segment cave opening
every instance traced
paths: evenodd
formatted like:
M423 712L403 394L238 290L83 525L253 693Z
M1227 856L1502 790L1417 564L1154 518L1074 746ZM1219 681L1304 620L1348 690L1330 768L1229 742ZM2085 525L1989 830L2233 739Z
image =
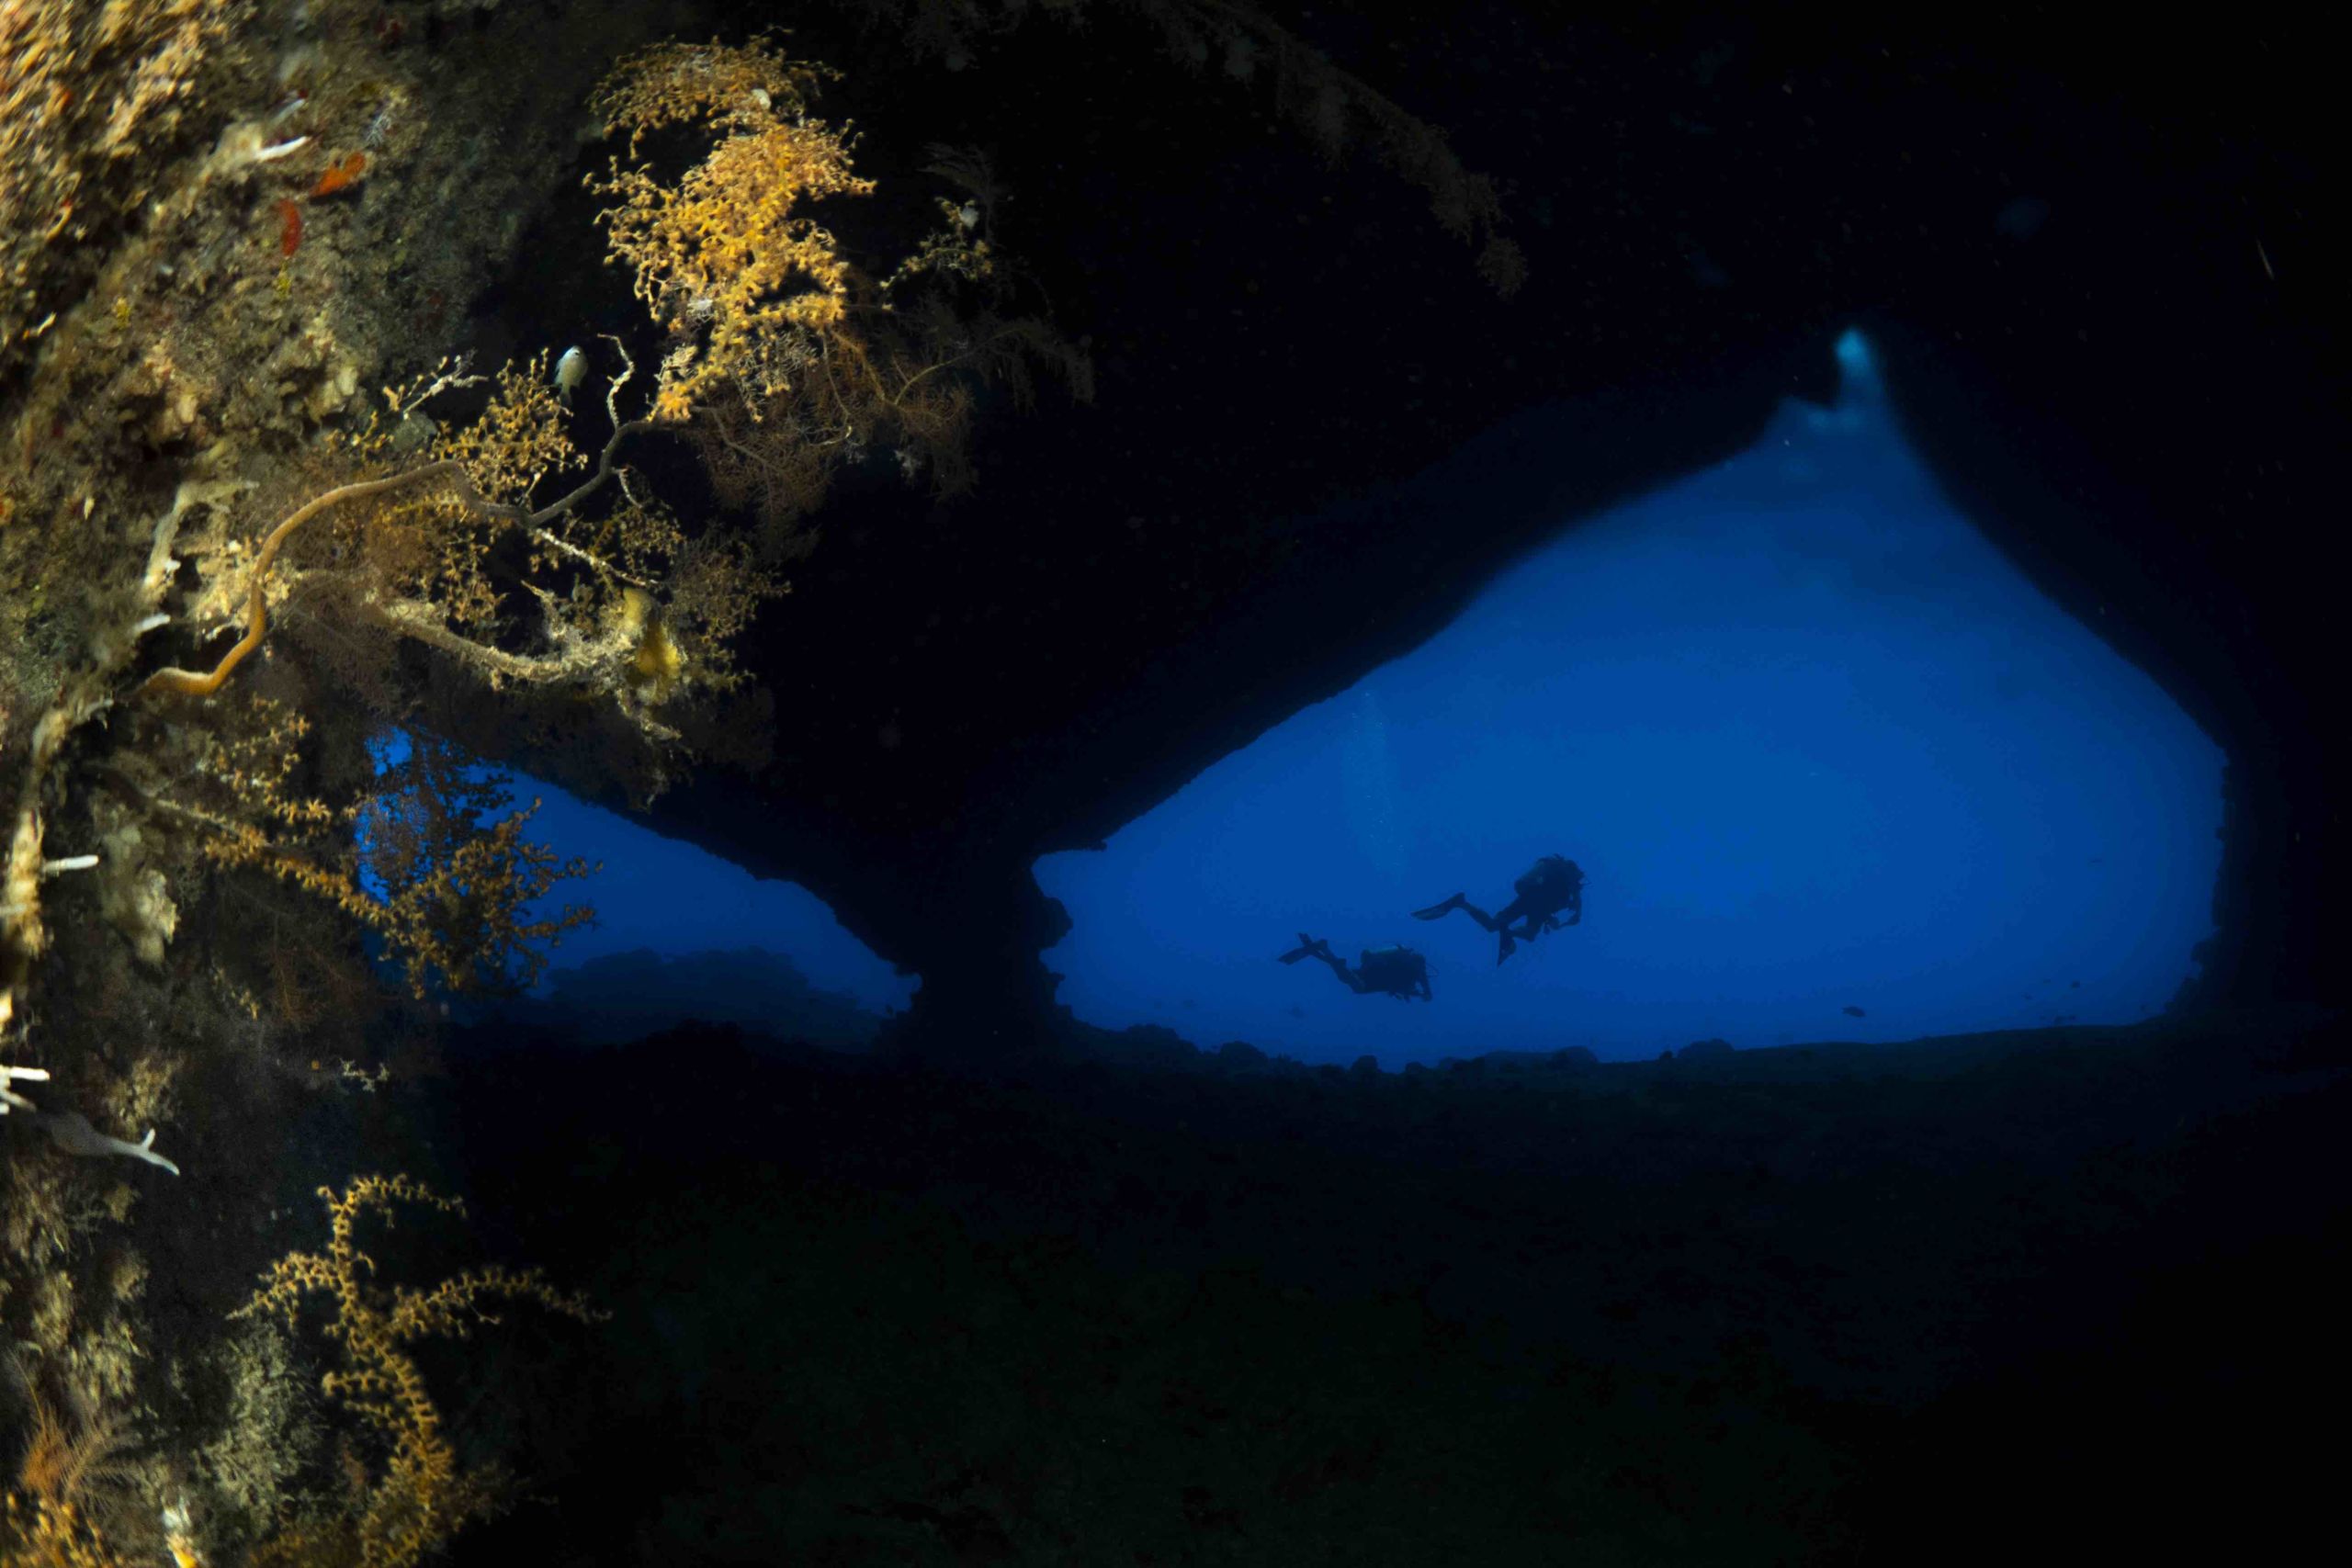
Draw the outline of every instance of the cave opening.
M1226 757L1095 850L1042 856L1038 883L1069 908L1075 928L1046 958L1078 1019L1108 1028L1159 1024L1207 1049L1235 1038L1315 1064L1373 1056L1387 1068L1488 1053L1585 1047L1603 1060L1645 1057L1705 1038L1748 1047L1821 1041L1890 1042L1994 1030L2136 1021L2162 1010L2195 968L2190 950L2211 931L2223 752L2158 685L2035 588L1958 510L1904 440L1863 336L1849 332L1837 347L1842 384L1832 407L1790 400L1745 453L1566 530L1499 575L1442 631ZM1490 911L1511 899L1513 880L1546 853L1568 856L1586 874L1583 919L1497 959L1498 941L1461 913L1422 922L1411 915L1458 892ZM1351 965L1363 950L1405 943L1429 962L1430 1001L1351 992L1323 964L1275 963L1304 938L1324 939Z
M594 919L537 945L548 962L535 982L511 997L443 997L461 1022L524 1025L584 1044L622 1044L689 1021L735 1025L752 1032L843 1050L866 1050L888 1019L907 1007L916 984L846 931L824 900L794 882L759 876L692 843L657 831L646 819L594 805L543 779L477 764L464 770L471 781L504 777L510 806L479 818L482 827L536 805L525 833L565 862L578 857L594 867L586 875L561 880L521 912L527 921L556 920L569 905L592 907ZM410 737L394 729L369 745L379 776L394 778L413 750ZM384 980L397 987L402 975L370 937ZM362 888L380 900L387 890L363 862Z

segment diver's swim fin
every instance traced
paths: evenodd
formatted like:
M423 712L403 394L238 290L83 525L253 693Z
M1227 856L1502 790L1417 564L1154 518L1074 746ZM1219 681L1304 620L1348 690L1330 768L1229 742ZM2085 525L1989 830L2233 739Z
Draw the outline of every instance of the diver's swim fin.
M1458 892L1448 899L1435 906L1414 911L1414 918L1426 920L1436 919L1453 909L1464 907L1467 897L1464 894Z
M1500 933L1498 942L1498 951L1497 962L1498 965L1510 957L1515 950L1516 943L1510 931L1506 930Z
M1305 958L1316 955L1320 943L1302 932L1298 934L1301 946L1280 956L1278 961L1286 964L1294 964Z

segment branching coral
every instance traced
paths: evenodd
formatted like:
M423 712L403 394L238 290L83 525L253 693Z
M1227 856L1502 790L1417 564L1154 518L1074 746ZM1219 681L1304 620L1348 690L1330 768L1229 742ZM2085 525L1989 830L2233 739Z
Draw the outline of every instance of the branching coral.
M343 485L311 499L277 525L266 538L252 569L253 585L249 594L248 627L244 636L221 656L210 671L199 672L173 668L159 669L140 684L133 696L164 694L206 697L217 691L244 659L259 648L266 630L266 587L268 572L281 547L296 529L330 507L367 499L435 479L461 478L463 470L454 462L426 466L409 472Z
M661 747L678 739L654 710L686 684L719 690L732 683L729 643L779 585L739 547L688 539L666 512L639 494L616 461L622 442L652 423L619 416L616 399L634 370L616 344L623 367L607 385L611 432L587 478L541 505L532 501L546 478L582 460L561 428L565 412L548 389L543 359L502 371L488 409L475 421L436 439L430 459L402 472L334 485L303 502L272 527L254 552L223 540L203 547L218 563L208 596L243 600L243 636L208 670L159 669L133 694L151 699L211 696L267 637L272 597L307 599L313 612L423 644L450 657L493 689L566 687L613 700L649 742ZM519 587L537 600L542 613L537 647L511 647L502 638L501 588L490 574L493 547L505 536L520 537L528 559ZM387 389L388 407L405 416L436 392L479 381L446 368L404 390ZM333 511L333 534L323 550L290 572L277 566L300 529ZM390 438L379 431L350 445L354 461L380 462ZM621 491L621 503L592 517L584 505L610 484ZM646 646L657 635L671 643L650 661ZM666 586L671 603L656 611L651 593ZM649 663L667 671L660 682L647 679Z
M358 815L363 879L382 891L379 905L366 918L404 965L413 992L422 998L431 978L468 992L528 989L545 968L547 945L593 918L587 908L571 905L548 919L526 919L526 915L559 880L582 877L597 869L581 860L563 861L521 835L540 803L510 813L512 799L504 776L468 772L455 748L427 733L413 737L406 758L386 767Z
M624 60L595 102L610 133L628 133L628 154L589 183L614 204L603 212L613 258L634 270L636 292L670 333L652 409L657 422L685 426L729 502L758 506L771 558L791 554L799 519L820 505L834 472L875 451L895 449L908 475L928 471L943 491L965 483L974 382L1003 381L1023 400L1032 361L1057 370L1081 399L1091 392L1087 358L1037 320L1006 320L934 291L916 302L901 298L918 279L953 280L991 290L1003 281L985 237L944 202L945 223L885 279L859 265L810 209L828 199L871 195L875 183L852 173L852 134L808 115L816 87L831 73L758 39L741 46L663 44ZM717 137L708 155L674 186L659 181L641 160L648 132L684 123Z
M502 991L532 984L546 963L545 945L593 918L585 908L569 907L552 918L528 919L527 912L558 881L587 874L594 868L577 859L565 862L522 834L537 807L484 821L512 804L503 778L468 777L451 747L429 735L416 738L409 760L388 769L363 804L339 811L290 787L307 723L299 716L256 696L246 727L213 736L186 780L151 789L119 768L105 767L98 776L150 816L181 828L205 863L222 871L254 868L320 897L381 939L388 955L401 964L413 994L422 1000L436 982L457 992Z
M673 187L640 168L616 167L595 188L616 203L601 216L610 229L612 254L635 269L637 295L682 339L699 329L702 342L681 341L663 363L653 412L662 422L682 422L728 378L750 378L753 392L764 395L782 374L764 349L806 333L819 337L842 326L852 286L852 267L833 233L808 214L808 204L832 196L872 194L875 182L852 175L848 133L802 117L797 96L780 101L762 87L717 116L725 132L707 158ZM630 130L633 150L647 129L703 109L696 71L684 62L698 53L728 59L757 50L688 51L668 45L624 64L622 80L637 89L605 100L609 125ZM695 98L684 107L651 93L649 83L678 86Z
M409 1347L426 1337L466 1337L476 1322L497 1322L482 1309L499 1301L526 1301L586 1324L601 1315L578 1293L557 1291L537 1269L516 1271L496 1265L455 1275L426 1290L370 1285L376 1266L356 1244L356 1221L369 1210L390 1216L397 1202L427 1206L463 1218L462 1201L437 1195L404 1176L358 1178L341 1192L321 1188L331 1218L328 1246L322 1253L296 1253L277 1260L239 1316L269 1314L292 1324L305 1297L323 1294L334 1303L333 1335L345 1365L322 1378L322 1391L390 1442L383 1472L369 1478L350 1513L320 1513L294 1522L260 1556L265 1562L390 1568L414 1562L495 1506L500 1489L497 1475L462 1467Z

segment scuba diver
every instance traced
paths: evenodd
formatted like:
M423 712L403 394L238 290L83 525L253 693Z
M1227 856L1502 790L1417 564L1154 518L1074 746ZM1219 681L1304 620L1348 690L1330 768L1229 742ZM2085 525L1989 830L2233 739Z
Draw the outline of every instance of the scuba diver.
M1358 965L1351 970L1332 950L1327 942L1299 934L1300 946L1280 956L1278 961L1289 965L1310 956L1328 964L1341 982L1359 994L1385 994L1400 999L1432 999L1425 958L1408 948L1394 944L1363 950Z
M1531 942L1541 933L1580 923L1583 874L1575 863L1558 855L1547 855L1514 882L1515 898L1492 916L1468 903L1461 892L1436 906L1415 911L1415 918L1431 921L1458 908L1469 913L1484 929L1499 933L1498 964L1511 955L1519 942ZM1512 921L1523 922L1514 931Z

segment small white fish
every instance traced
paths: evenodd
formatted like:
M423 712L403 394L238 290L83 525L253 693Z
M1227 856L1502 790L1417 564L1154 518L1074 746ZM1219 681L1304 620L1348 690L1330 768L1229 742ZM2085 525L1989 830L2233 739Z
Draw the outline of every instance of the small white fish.
M568 406L573 390L584 378L588 363L582 349L576 345L568 348L559 359L554 369L554 383L560 400Z

